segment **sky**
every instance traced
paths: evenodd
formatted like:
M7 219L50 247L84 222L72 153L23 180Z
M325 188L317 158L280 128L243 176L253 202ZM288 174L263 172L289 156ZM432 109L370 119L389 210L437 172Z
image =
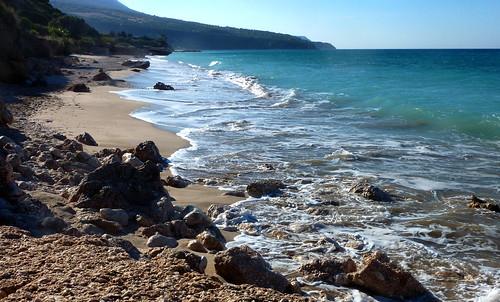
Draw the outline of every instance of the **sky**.
M158 16L167 17L216 25L281 32L299 36L306 36L312 40L329 42L342 49L434 48L500 48L500 0L119 0L123 3L133 9Z

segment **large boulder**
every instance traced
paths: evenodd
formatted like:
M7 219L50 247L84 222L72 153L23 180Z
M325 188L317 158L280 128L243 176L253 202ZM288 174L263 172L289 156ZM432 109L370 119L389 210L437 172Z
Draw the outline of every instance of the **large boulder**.
M177 188L185 188L189 186L192 182L179 176L167 176L166 181L166 186Z
M150 63L149 61L139 60L128 60L124 62L123 61L122 65L128 67L136 69L147 69L150 67Z
M282 189L287 188L283 182L276 180L261 180L256 182L249 184L246 189L249 196L253 197L258 198L265 196L276 196L282 193Z
M100 69L98 73L97 74L93 76L92 80L97 81L110 81L113 79L101 69Z
M101 217L107 220L116 222L120 224L122 226L127 226L129 221L129 216L128 214L125 210L121 209L117 209L103 208L99 210Z
M82 83L77 83L79 84L76 84L69 86L67 90L79 93L90 93L90 88L86 85Z
M157 82L154 86L153 88L157 90L169 91L176 90L170 85L168 85L161 82Z
M356 272L348 274L348 281L351 286L359 287L377 295L397 299L406 300L419 297L426 295L430 297L425 301L434 301L432 296L420 282L413 277L410 273L405 271L395 264L391 262L387 256L381 252L375 252L364 257L362 266Z
M208 231L204 231L196 237L198 242L199 242L203 245L202 246L208 250L215 251L223 251L225 248L225 241L220 240L210 232Z
M360 195L365 198L373 201L386 202L390 202L394 201L390 194L377 187L365 182L361 182L353 186L350 190L350 192L353 193Z
M134 151L134 155L143 162L150 161L157 164L164 164L165 162L158 148L153 141L147 141L140 144L136 147Z
M85 132L76 137L75 139L79 142L86 145L91 146L98 146L97 142L95 140L89 133Z
M251 284L259 287L268 288L272 288L281 292L290 293L294 291L293 287L287 279L282 275L272 271L270 266L259 253L244 244L243 246L230 249L216 254L215 259L215 269L217 273L227 281L234 284Z
M161 248L165 247L169 248L173 248L177 247L178 244L175 238L167 237L159 234L155 234L149 238L147 242L147 246L151 248Z
M131 165L123 163L116 163L105 165L88 174L81 182L77 190L70 198L70 202L75 203L77 207L98 209L105 208L118 208L125 209L136 206L149 207L163 196L168 196L168 193L164 190L160 175L160 170L153 162L147 162L141 168L137 169Z
M500 206L497 204L492 203L478 198L477 196L473 195L471 199L469 205L468 203L469 208L484 209L485 209L496 212L500 212Z
M303 264L300 268L300 272L304 275L307 280L312 281L320 281L325 282L330 284L341 285L344 283L342 280L346 278L346 274L356 272L356 264L352 259L348 258L343 259L337 258L328 258L326 259L315 259L307 263Z
M14 119L12 114L7 107L4 102L0 100L0 127L3 127L8 126L8 125L13 123Z

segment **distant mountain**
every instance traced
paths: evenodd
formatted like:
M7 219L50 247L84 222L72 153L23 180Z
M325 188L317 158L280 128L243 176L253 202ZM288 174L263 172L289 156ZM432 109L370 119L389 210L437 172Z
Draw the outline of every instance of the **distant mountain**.
M289 35L262 31L223 27L154 16L138 12L130 9L117 0L51 0L52 4L63 12L83 18L91 25L102 33L119 32L125 32L140 36L166 36L170 45L179 50L193 49L208 50L239 49L318 49L318 45L323 49L327 43L320 45L305 39ZM169 5L164 3L157 5Z

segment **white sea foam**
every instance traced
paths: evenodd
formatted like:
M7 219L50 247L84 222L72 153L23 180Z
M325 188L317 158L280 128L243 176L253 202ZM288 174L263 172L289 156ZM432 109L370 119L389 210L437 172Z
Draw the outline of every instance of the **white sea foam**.
M214 66L219 65L222 63L219 61L212 61L209 65L209 67L213 67Z

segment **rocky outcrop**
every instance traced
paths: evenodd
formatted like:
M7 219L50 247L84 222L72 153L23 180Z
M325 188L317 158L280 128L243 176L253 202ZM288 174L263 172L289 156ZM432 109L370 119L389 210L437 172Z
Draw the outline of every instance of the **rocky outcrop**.
M353 193L360 195L365 198L373 201L386 202L390 202L394 201L390 194L377 187L365 182L361 182L353 186L350 190L350 192Z
M485 209L499 213L500 211L500 206L497 204L492 203L478 198L477 196L473 195L471 199L469 205L468 203L469 208L484 209Z
M166 183L165 181L166 186L177 188L185 188L189 186L192 182L179 176L168 176L166 179Z
M91 78L93 79L91 80L100 82L105 81L111 81L112 79L108 74L103 71L105 70L100 69L98 73Z
M79 142L86 145L91 146L98 146L97 142L95 140L89 133L85 132L77 136L76 137L75 139Z
M82 83L78 83L80 84L76 84L69 86L67 90L79 93L90 93L90 88L86 85Z
M140 160L144 162L150 161L156 164L159 164L164 165L165 161L161 155L158 148L153 141L147 141L140 144L136 147L134 151L134 155Z
M249 184L246 189L249 196L253 197L258 198L265 196L276 196L282 194L282 189L286 188L283 182L275 180L262 180Z
M122 65L130 68L139 69L147 69L150 67L150 63L149 61L137 60L128 60L123 63L122 64Z
M13 123L14 121L13 115L12 114L9 110L5 104L1 99L0 101L0 127L5 127Z
M302 265L300 271L305 277L308 281L320 281L332 284L340 285L345 283L345 278L348 273L352 273L356 271L356 263L352 259L348 258L343 259L337 258L328 258L326 259L316 259Z
M218 275L222 277L227 281L234 284L250 284L267 288L272 288L281 292L293 292L293 287L283 275L272 271L270 265L265 261L261 255L246 245L242 245L244 246L232 248L226 251L217 253L215 257L215 269Z
M150 206L164 196L168 196L168 194L164 189L160 177L160 172L157 166L151 162L146 162L144 166L138 169L128 164L120 163L116 163L105 165L98 169L90 173L84 178L76 191L70 198L70 202L74 203L76 207L97 209L106 208L117 208L125 209L136 206Z
M157 90L169 91L176 90L170 85L168 85L161 82L157 82L154 86L153 88Z

